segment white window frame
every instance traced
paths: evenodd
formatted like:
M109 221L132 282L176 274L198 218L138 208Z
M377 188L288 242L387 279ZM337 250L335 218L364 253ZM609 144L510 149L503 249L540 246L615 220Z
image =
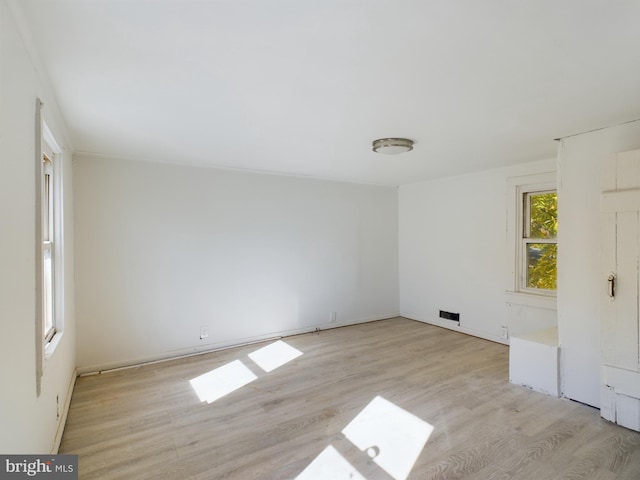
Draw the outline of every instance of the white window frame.
M41 198L42 212L42 259L43 264L42 271L42 317L43 327L42 332L45 346L50 343L56 332L56 314L55 309L57 304L56 299L56 275L57 265L55 248L57 244L56 237L57 230L56 225L56 206L55 195L57 191L55 183L53 154L46 144L43 144L43 161L41 177L42 185L42 194Z
M41 302L39 319L40 327L37 331L39 345L41 345L41 353L40 358L46 360L52 356L62 337L64 330L64 245L63 226L64 222L62 165L62 150L46 123L42 119L41 124L40 167L38 174L40 180L39 219L41 223L39 231L39 242L41 249L39 275ZM45 296L47 292L44 263L46 251L50 254L51 262L51 302L50 315L51 327L50 331L45 331L45 322L47 303ZM50 170L45 172L44 157L50 161ZM45 175L49 175L49 193L45 188ZM43 364L41 370L45 370Z
M528 244L557 244L557 238L534 238L530 237L530 201L531 195L550 193L558 193L554 184L541 184L539 185L529 185L519 188L520 215L519 216L519 236L520 238L518 256L520 264L518 270L517 276L518 286L517 292L535 295L540 295L556 297L556 290L554 290L528 287L528 272L527 249Z
M527 270L526 247L527 243L557 243L557 239L551 240L526 238L526 229L525 220L527 216L525 212L527 193L557 192L557 185L556 172L545 172L541 173L508 178L507 186L507 225L508 269L506 294L508 302L523 305L555 310L557 306L557 291L540 289L527 287Z

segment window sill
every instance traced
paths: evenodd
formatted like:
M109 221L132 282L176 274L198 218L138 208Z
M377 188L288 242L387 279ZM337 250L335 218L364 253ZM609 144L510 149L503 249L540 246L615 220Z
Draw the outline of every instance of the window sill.
M62 337L63 332L56 332L50 342L45 346L44 351L44 359L47 360L53 355Z
M506 303L509 304L525 306L550 310L557 310L557 298L554 296L540 295L517 292L510 291L506 291L505 294Z

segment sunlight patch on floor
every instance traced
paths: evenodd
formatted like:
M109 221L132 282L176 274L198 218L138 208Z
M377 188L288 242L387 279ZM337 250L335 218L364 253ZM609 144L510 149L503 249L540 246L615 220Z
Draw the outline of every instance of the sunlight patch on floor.
M412 414L381 397L377 396L341 431L353 444L366 453L378 465L396 480L405 480L408 476L422 450L433 430L433 426Z
M191 385L201 401L205 401L211 403L220 398L230 393L255 380L258 377L239 360L236 360L221 367L217 368L195 378L190 380Z
M380 396L376 396L342 431L343 435L370 458L382 469L396 480L406 480L434 429L433 426ZM295 480L333 479L338 480L348 479L367 480L330 444Z
M296 480L319 480L323 479L340 480L367 480L333 447L328 445L301 474L296 477Z
M292 360L304 354L284 341L280 340L257 350L247 355L266 372L270 372Z
M201 401L210 403L244 386L258 378L241 360L235 360L223 366L210 371L189 381L192 387ZM304 354L285 342L280 340L248 354L249 358L261 368L268 373Z

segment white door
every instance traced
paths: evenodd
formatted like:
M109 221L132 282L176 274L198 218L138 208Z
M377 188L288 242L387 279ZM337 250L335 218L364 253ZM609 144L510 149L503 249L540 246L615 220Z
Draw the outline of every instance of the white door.
M601 341L602 369L602 383L601 414L604 418L640 432L640 317L639 313L640 261L640 150L613 154L605 161L602 176L601 209L602 213L601 246L602 278Z

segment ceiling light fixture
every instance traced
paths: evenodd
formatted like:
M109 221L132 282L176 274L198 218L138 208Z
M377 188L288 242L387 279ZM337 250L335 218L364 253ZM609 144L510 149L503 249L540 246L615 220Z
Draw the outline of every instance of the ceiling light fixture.
M402 138L384 138L372 141L373 150L374 152L388 154L397 154L407 152L412 150L414 144L413 140Z

